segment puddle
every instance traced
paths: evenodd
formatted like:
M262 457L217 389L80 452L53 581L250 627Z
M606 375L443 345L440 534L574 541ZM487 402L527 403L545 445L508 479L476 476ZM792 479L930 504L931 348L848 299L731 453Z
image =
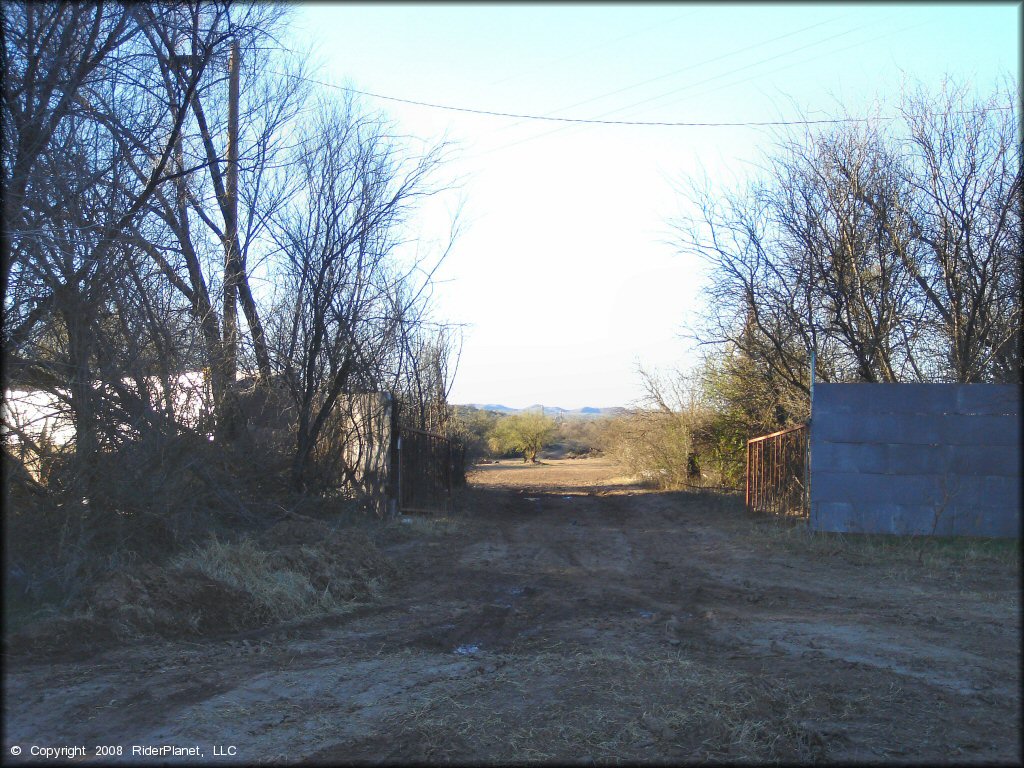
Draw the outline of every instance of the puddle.
M457 646L454 650L454 653L458 655L473 655L480 652L480 647L475 644L465 644Z
M520 586L514 586L507 589L508 594L515 597L522 596L524 593L524 587Z
M645 620L652 620L654 617L654 613L650 611L645 610L641 610L637 612L641 618Z

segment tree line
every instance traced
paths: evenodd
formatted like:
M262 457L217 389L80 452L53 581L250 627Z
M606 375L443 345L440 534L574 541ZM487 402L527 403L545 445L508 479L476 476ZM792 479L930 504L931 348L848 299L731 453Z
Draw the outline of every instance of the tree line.
M704 352L700 365L687 372L661 373L639 370L645 395L635 409L602 423L595 444L634 473L665 487L741 488L747 439L805 422L810 412L811 365L818 382L962 382L1021 383L1022 150L1019 123L1020 88L1012 78L986 94L965 83L947 80L938 92L908 85L898 105L879 105L870 117L848 115L824 126L809 121L804 129L780 134L747 179L731 186L702 179L687 179L680 191L690 213L672 222L673 243L679 253L696 255L706 267L705 312L687 331Z
M687 384L704 407L698 435L706 454L730 457L734 475L745 439L804 421L808 416L811 360L817 382L1021 382L1021 224L1022 184L1018 86L1012 79L983 95L968 84L947 80L938 92L908 86L897 106L877 108L875 115L783 134L749 179L730 188L705 181L688 183L682 193L694 212L673 222L677 250L698 256L707 267L706 314L689 332L709 353ZM682 411L665 403L670 388L646 378L655 410Z
M431 321L430 291L433 262L409 256L410 222L419 202L448 188L441 174L449 149L444 143L416 149L380 114L363 110L351 97L314 90L305 76L306 61L280 43L290 10L284 5L207 0L177 3L5 3L1 43L3 59L3 364L4 392L44 390L59 402L74 427L66 481L87 497L99 474L98 457L185 433L209 437L222 447L246 441L253 392L291 414L290 483L301 490L313 484L315 456L350 392L394 392L410 425L437 430L447 428L448 361L456 346L452 328ZM46 453L38 435L5 418L5 442L27 455ZM195 394L201 406L184 408L180 396L185 373L203 372Z

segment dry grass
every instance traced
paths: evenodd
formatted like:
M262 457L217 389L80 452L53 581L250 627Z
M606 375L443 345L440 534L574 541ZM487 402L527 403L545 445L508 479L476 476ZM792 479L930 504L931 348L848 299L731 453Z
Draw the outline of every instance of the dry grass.
M794 554L809 554L817 556L838 556L873 564L920 565L933 570L957 566L988 564L1020 568L1020 542L1014 539L986 539L961 537L902 536L874 534L823 533L810 531L805 522L773 518L754 519L751 524L751 535L765 547L774 551L781 550Z
M638 654L581 647L565 646L529 656L505 655L494 659L501 666L496 672L454 681L392 719L388 730L400 740L419 744L426 759L465 758L468 750L496 761L555 761L635 762L656 753L680 761L774 762L819 760L826 753L823 741L808 724L822 704L806 692L772 679L738 674L705 665L679 652Z
M267 491L272 473L264 463L246 454L227 456L225 451L194 435L165 436L154 433L122 450L97 454L87 471L66 460L48 472L45 485L28 482L11 471L5 458L4 534L9 546L5 554L5 569L17 582L4 592L15 615L47 603L69 611L80 609L90 589L113 572L135 570L141 563L164 564L176 553L214 532L226 533L250 527L267 515ZM239 475L236 466L262 478L262 487Z
M476 466L468 475L469 484L478 488L498 488L533 489L539 492L560 493L598 491L609 488L635 489L636 483L633 478L625 474L626 470L614 461L606 458L590 458L585 460L563 459L547 459L535 464L512 460L503 460L489 464Z
M331 592L329 584L321 591L315 588L310 579L310 574L282 566L280 558L271 552L260 548L250 539L235 543L223 543L214 538L209 543L177 559L176 566L183 569L192 568L249 595L256 615L255 623L276 622L330 612L343 607L347 602ZM302 554L315 559L318 554L313 549L301 547Z
M360 531L333 528L317 520L308 518L282 522L265 531L258 539L244 538L231 543L212 537L205 543L177 556L164 566L144 564L122 569L98 582L73 613L36 620L14 636L12 645L17 651L62 652L75 645L74 633L64 627L90 626L88 633L98 641L155 634L167 636L217 634L346 611L376 599L395 573L394 567Z
M283 521L262 534L259 541L244 539L235 543L225 543L214 539L175 560L175 567L182 570L193 569L246 594L256 610L255 622L262 624L291 620L347 610L359 603L375 599L394 572L393 566L360 531L333 528L315 519Z

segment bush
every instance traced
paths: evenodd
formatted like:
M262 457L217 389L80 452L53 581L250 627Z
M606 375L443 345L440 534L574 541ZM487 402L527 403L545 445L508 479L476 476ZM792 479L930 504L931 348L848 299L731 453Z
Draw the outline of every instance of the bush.
M463 461L466 466L470 465L484 458L492 457L492 452L488 442L488 437L500 418L498 414L490 411L478 409L471 406L455 406L453 422L453 438L464 447Z
M601 445L603 450L637 476L660 488L667 489L689 488L736 489L742 482L745 456L744 452L750 421L723 402L720 392L721 380L711 376L718 371L711 365L692 375L677 373L666 379L641 371L648 394L646 406L609 420L601 429Z
M602 433L607 421L606 419L577 416L569 416L558 419L557 428L549 452L557 449L561 457L570 458L575 458L601 453Z
M268 511L279 511L268 499L277 497L274 457L266 456L262 446L223 446L196 434L165 435L153 430L121 448L96 452L86 469L68 449L37 482L17 459L4 453L5 499L3 515L5 538L5 575L13 578L5 594L16 612L51 606L69 610L79 605L97 581L117 570L162 564L184 548L215 533L243 530L258 524Z
M76 653L108 645L120 639L147 635L178 636L219 634L342 611L375 598L397 570L361 532L334 528L316 519L296 517L270 527L260 535L229 542L212 536L206 543L176 556L164 565L132 563L98 579L64 615L51 610L38 614L33 622L25 622L11 635L8 650L13 653Z
M604 437L607 453L626 468L632 474L660 488L667 489L684 487L694 483L694 478L688 477L688 462L693 446L691 432L682 414L654 411L636 410L625 416L615 419L609 424Z
M505 416L496 423L489 436L489 445L495 453L522 453L524 462L536 462L537 453L550 442L556 431L556 424L553 419L538 412L531 411Z

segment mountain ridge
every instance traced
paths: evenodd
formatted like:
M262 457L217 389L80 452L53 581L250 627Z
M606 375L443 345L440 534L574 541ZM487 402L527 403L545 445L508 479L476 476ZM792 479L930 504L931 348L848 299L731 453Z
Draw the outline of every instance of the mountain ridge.
M456 407L471 408L503 414L512 414L538 410L542 409L546 415L557 416L573 416L594 417L617 414L627 410L621 406L601 407L586 406L574 409L568 409L557 406L548 406L537 403L523 408L514 408L499 404L465 403Z

